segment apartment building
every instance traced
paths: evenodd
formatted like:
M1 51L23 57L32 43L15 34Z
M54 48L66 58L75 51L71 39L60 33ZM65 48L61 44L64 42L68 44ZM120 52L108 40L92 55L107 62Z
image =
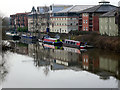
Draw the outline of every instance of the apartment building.
M28 13L15 13L17 14L10 15L10 24L13 29L14 27L14 30L16 30L20 27L23 28L24 27L28 27L28 16L27 18Z
M33 7L31 11L31 13L29 13L28 18L28 31L33 32L37 31L41 32L45 32L47 27L48 27L49 14L47 13L49 9L47 6L40 6L42 7L37 7L37 10Z
M79 23L79 31L94 31L99 32L99 16L112 10L116 8L117 7L109 4L111 3L106 1L103 1L99 2L99 5L94 6L90 8L84 10L80 12Z
M100 16L99 19L99 27L100 25L99 30L101 35L115 36L116 36L120 35L120 31L118 27L119 27L119 23L118 19L119 21L119 16L116 14L118 14L117 10L119 9L117 8L113 10Z
M41 6L37 7L37 10L33 7L31 12L28 16L28 20L29 18L28 23L28 30L31 31L35 31L33 30L37 31L36 30L40 32L49 32L49 24L51 23L50 18L53 14L59 11L71 6L72 5L51 5L49 6Z
M80 12L79 14L80 11L88 8L89 7L94 6L92 5L76 5L71 7L70 7L55 13L54 14L52 17L49 18L51 19L50 32L52 32L65 33L69 33L70 31L79 30L79 16Z
M68 33L72 30L78 30L78 17L51 17L52 25L50 27L50 32L54 32L63 33Z
M11 28L15 28L15 15L10 15L10 22Z

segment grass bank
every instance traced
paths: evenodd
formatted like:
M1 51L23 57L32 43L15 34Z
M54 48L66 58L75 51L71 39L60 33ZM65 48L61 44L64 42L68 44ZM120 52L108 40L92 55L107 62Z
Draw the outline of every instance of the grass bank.
M86 35L82 35L76 36L75 35L74 40L78 40L86 42L89 44L93 45L95 47L102 49L111 50L116 52L120 52L120 37L113 37L105 36L90 34Z

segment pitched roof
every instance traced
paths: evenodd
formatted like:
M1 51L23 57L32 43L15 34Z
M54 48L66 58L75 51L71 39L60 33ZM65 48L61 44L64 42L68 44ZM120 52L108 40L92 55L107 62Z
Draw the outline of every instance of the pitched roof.
M55 13L59 11L63 10L72 6L74 5L52 5L53 9L52 7L52 11L51 9L48 13Z
M112 10L116 8L116 6L110 5L98 5L94 6L90 8L83 10L82 13L92 13L95 12L93 13L98 12L96 13L103 12L107 12Z
M110 17L115 16L115 14L117 9L118 8L114 9L100 16L101 17Z
M61 13L72 12L79 12L83 10L94 6L95 5L77 5L70 7L57 12L57 13Z

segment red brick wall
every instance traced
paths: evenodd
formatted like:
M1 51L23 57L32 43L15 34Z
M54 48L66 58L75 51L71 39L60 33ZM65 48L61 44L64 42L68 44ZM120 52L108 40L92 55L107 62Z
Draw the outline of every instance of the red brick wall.
M91 31L99 31L99 16L93 16L93 30Z
M16 14L16 20L19 19L21 21L16 21L16 25L17 27L19 23L21 28L23 25L22 24L24 23L25 27L28 27L28 18L26 13L22 13L20 14ZM23 15L24 15L24 16L23 17ZM24 21L23 20L24 18Z
M99 58L98 58L94 60L93 61L93 66L95 69L99 68Z
M88 66L89 68L89 59L88 55L83 55L82 58L82 62L83 66Z
M90 31L89 30L89 15L85 16L82 14L82 31ZM85 19L85 24L84 22ZM87 24L86 22L87 19ZM85 26L85 30L84 29ZM86 29L87 26L87 30Z

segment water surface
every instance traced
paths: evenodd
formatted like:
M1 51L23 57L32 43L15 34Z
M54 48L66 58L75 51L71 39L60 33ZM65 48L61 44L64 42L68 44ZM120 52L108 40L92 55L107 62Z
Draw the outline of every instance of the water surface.
M111 52L100 50L95 49L83 50L81 51L77 49L68 47L62 47L58 49L55 47L49 45L45 45L43 46L35 44L31 44L13 43L14 50L8 51L7 52L3 54L3 58L6 64L5 67L6 74L4 75L3 84L3 88L116 88L120 87L119 85L120 75L120 58L119 54Z

